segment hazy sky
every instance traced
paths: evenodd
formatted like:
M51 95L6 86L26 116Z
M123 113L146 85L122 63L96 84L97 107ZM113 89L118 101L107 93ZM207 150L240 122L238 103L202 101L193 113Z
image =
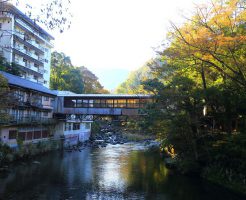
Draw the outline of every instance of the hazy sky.
M155 55L153 49L162 43L165 38L166 33L168 29L170 20L181 24L181 16L191 12L195 4L202 2L202 0L71 0L71 11L73 15L71 28L62 34L55 32L51 32L55 37L55 46L54 50L61 51L70 56L74 65L79 66L85 66L94 72L98 76L101 83L108 89L113 89L126 78L128 72L136 69L142 66L148 60Z

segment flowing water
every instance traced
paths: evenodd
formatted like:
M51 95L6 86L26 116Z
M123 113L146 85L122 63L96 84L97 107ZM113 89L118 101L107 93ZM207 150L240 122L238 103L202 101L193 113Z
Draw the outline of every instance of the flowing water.
M78 200L89 199L104 200L112 199L116 200L125 199L134 199L138 200L145 199L149 200L153 199L168 200L239 200L243 199L228 191L207 182L201 180L183 176L167 169L157 151L147 151L144 144L130 143L122 145L109 145L105 148L98 149L86 148L80 152L56 152L41 157L34 162L30 161L25 163L21 163L11 169L10 173L0 177L0 199L13 200L19 199L28 200L44 200L48 199L53 200L74 199Z

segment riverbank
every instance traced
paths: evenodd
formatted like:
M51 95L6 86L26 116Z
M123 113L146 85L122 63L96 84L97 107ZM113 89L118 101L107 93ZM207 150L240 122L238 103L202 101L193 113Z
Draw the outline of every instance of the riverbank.
M52 138L45 140L34 143L25 144L25 145L21 142L19 142L18 147L19 148L14 149L4 144L0 144L0 173L2 172L6 172L8 171L8 167L11 163L20 162L28 160L33 160L39 156L44 155L52 151L55 151L63 148L63 141L61 140L55 140Z
M177 172L188 175L198 176L211 182L221 186L241 195L246 196L246 179L245 166L246 153L245 148L246 142L246 138L244 134L237 133L237 134L226 135L226 134L214 135L209 137L209 143L206 138L202 138L204 143L200 145L200 149L205 149L206 146L206 152L199 152L201 156L200 155L196 161L190 154L184 153L173 158L165 154L165 160L168 167L174 168Z

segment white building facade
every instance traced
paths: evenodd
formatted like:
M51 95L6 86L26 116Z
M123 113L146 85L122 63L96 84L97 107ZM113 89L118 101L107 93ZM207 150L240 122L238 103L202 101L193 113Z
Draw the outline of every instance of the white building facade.
M51 48L53 48L52 40L55 40L52 36L39 26L15 7L11 5L6 3L4 8L4 12L1 11L0 16L0 52L1 56L5 58L7 62L16 63L20 69L22 73L22 77L26 79L43 85L49 88L50 74L51 52Z

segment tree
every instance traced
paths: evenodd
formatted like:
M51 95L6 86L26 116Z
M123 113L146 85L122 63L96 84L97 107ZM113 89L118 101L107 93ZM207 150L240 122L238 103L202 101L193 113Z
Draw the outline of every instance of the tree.
M22 72L20 68L14 63L10 63L6 62L6 59L0 56L0 70L3 71L4 71L17 76L21 76Z
M42 24L51 30L55 29L59 29L61 33L62 32L66 29L70 27L72 14L70 13L69 6L71 2L70 0L52 0L42 3L40 7L35 7L35 3L30 2L26 3L25 1L19 0L0 0L0 11L3 12L9 12L8 8L8 4L11 3L16 6L21 6L26 8L25 10L25 14L35 22ZM33 11L35 11L35 15L34 13Z
M136 70L131 72L128 76L127 80L120 84L116 89L116 93L127 94L144 94L148 93L144 89L142 83L142 82L155 77L154 67L156 69L161 67L163 64L158 57L150 60L143 66Z
M195 15L190 19L188 19L186 24L181 27L177 27L174 23L172 26L173 31L169 33L169 39L171 39L171 45L167 50L163 52L168 58L177 64L182 66L186 65L191 67L191 69L200 73L203 79L203 86L206 87L205 74L217 74L216 80L219 76L224 81L228 79L232 80L236 84L240 87L246 88L246 71L245 67L246 61L245 56L241 56L246 49L245 44L246 40L245 33L246 33L245 28L246 15L245 6L245 1L239 0L224 1L220 0L221 1L215 1L208 5L204 6L198 6Z
M66 90L71 91L77 93L110 93L106 90L105 90L98 80L98 78L89 70L85 67L77 67L73 66L70 57L65 55L64 53L60 53L56 51L52 53L51 58L51 72L50 85L51 89L60 90Z
M78 68L81 74L83 80L84 88L84 93L88 94L89 93L93 93L97 94L104 93L109 93L109 91L105 90L98 80L98 77L85 67L83 66L82 66Z
M8 95L9 93L8 83L6 79L1 73L0 75L0 100L1 98L0 105L0 123L5 121L8 117L7 111L9 99Z
M60 90L66 90L71 91L77 93L83 93L84 91L83 78L80 73L79 69L75 68L72 64L70 58L63 53L59 53L55 51L55 52L52 53L51 60L51 68L50 87L51 89Z

